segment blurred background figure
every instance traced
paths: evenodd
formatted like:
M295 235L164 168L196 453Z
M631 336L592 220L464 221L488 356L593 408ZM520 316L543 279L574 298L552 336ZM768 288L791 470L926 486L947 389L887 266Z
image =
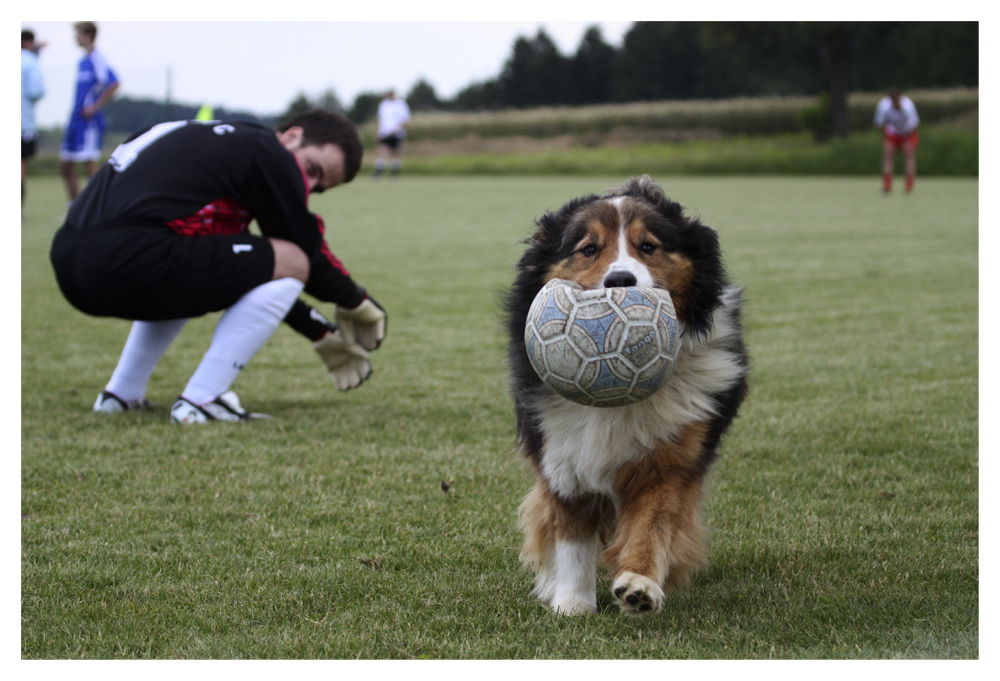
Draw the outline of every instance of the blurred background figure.
M897 88L892 88L889 92L877 105L873 123L883 131L883 191L887 193L891 192L893 179L895 154L901 150L905 159L905 186L907 192L912 192L915 180L916 166L916 158L915 154L918 142L918 132L919 118L914 103Z
M405 127L411 118L410 110L405 100L401 98L397 98L394 90L389 90L385 98L380 102L377 113L378 121L378 129L377 133L378 145L374 175L377 179L385 172L387 158L391 158L391 172L392 176L398 176L401 170L401 151L406 132Z
M44 81L39 65L38 54L45 43L36 43L34 33L30 30L22 30L21 36L21 199L23 204L25 196L25 181L29 159L35 155L37 143L37 129L35 119L35 103L45 95Z
M93 22L79 22L74 25L77 44L86 51L78 66L74 105L59 154L60 162L60 171L65 181L70 201L74 200L80 192L75 166L78 161L84 163L86 176L90 179L96 171L101 154L105 124L102 108L111 100L119 86L118 78L105 59L95 48L97 28Z

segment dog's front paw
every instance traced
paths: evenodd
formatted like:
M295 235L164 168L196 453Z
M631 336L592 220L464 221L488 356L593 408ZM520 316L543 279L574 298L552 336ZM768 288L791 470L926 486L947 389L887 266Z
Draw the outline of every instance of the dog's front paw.
M659 586L647 577L631 572L625 571L614 582L612 589L614 596L618 599L621 610L626 614L639 615L656 614L661 610L664 598L664 592Z

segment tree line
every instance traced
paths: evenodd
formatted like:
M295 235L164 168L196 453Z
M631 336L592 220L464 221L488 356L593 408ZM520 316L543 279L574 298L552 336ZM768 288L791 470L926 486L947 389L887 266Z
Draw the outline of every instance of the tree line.
M727 98L741 96L786 95L824 95L831 130L845 133L848 91L883 91L894 85L903 89L978 86L979 22L635 22L625 34L620 48L607 43L598 25L588 27L573 55L564 55L543 27L533 37L518 36L496 77L467 85L450 99L439 97L432 85L422 78L404 94L412 110L477 111L548 106L572 106L643 101ZM363 92L345 106L331 89L313 98L301 93L281 114L261 120L268 124L315 106L344 112L359 126L373 119L384 92ZM145 108L144 118L156 117L149 108L123 98L108 105L109 125L118 130L135 130L151 123L135 126L139 108ZM232 116L254 117L233 111Z
M431 84L419 80L405 96L412 110L476 111L547 106L572 106L643 101L728 98L742 96L827 94L834 129L846 124L846 98L849 91L883 91L894 85L903 89L978 86L979 32L978 22L636 22L625 34L620 48L607 43L598 25L588 27L573 55L564 55L543 28L533 37L518 37L497 77L462 88L451 100L439 98ZM373 118L381 93L361 93L347 112L359 124Z

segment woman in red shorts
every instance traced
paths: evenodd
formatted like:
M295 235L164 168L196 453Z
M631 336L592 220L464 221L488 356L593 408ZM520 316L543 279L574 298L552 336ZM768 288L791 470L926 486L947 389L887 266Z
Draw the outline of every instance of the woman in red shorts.
M918 131L919 119L915 105L909 98L901 94L899 88L892 88L888 96L883 98L877 106L873 123L883 131L883 191L887 193L891 192L894 169L894 160L896 152L902 150L905 160L905 184L907 192L912 192L915 180L916 166L915 154L918 142Z

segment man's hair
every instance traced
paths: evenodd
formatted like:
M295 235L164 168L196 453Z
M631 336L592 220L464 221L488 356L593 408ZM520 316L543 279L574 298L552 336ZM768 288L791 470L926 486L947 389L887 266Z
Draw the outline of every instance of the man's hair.
M97 26L92 22L78 22L74 24L74 28L89 36L92 40L96 40L97 30Z
M322 146L332 143L339 147L344 155L344 182L350 182L359 171L363 154L363 147L356 126L343 114L320 109L313 109L306 112L295 115L277 127L276 132L284 132L293 127L301 127L303 131L302 146Z
M33 41L35 38L35 34L30 30L22 30L21 35L21 39L22 43L28 41Z

